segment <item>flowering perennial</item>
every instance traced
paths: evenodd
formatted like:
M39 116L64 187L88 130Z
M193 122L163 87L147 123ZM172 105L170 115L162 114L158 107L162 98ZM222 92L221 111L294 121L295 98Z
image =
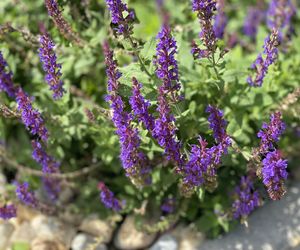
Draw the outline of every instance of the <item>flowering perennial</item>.
M214 17L214 23L213 28L216 38L221 39L223 38L225 30L227 23L227 17L224 10L225 6L225 0L218 0L217 5L217 13Z
M113 210L118 212L119 211L122 209L122 203L116 198L115 197L112 191L110 191L106 185L102 182L101 181L98 185L98 189L100 190L100 198L102 202L105 206L106 207Z
M234 201L232 205L233 215L234 218L236 219L240 218L244 219L256 208L260 206L260 199L259 195L257 191L254 191L254 188L252 180L247 176L246 178L245 176L241 178L240 185L235 188L234 197Z
M32 101L30 97L29 97L20 87L16 93L16 98L18 109L21 113L21 117L23 122L28 130L34 135L39 135L42 140L47 141L48 139L48 131L45 126L44 121L41 116L40 112L32 107Z
M14 85L13 86L12 76L12 72L8 72L6 71L7 63L3 57L1 50L0 52L0 91L4 91L11 97L15 97L15 93L16 89Z
M250 38L254 41L256 40L256 37L258 29L259 24L263 21L264 15L264 11L262 11L259 7L255 6L253 6L248 9L248 12L244 22L243 30L244 34Z
M165 93L170 93L171 98L174 102L178 100L178 96L177 91L179 91L181 87L179 81L178 65L175 56L177 53L177 45L175 40L171 34L171 30L169 26L165 24L162 28L157 37L159 40L156 49L156 58L154 62L156 66L156 73L157 77L161 79L163 83L161 87L161 91Z
M281 118L281 114L280 112L276 112L270 115L270 122L269 124L265 123L263 123L262 128L263 129L259 131L257 135L261 140L259 151L262 154L264 154L270 150L272 150L275 148L274 143L278 142L280 137L284 131L286 126L285 125Z
M58 99L62 97L65 91L63 87L63 83L61 79L60 78L62 74L61 73L61 64L58 64L56 55L53 49L55 45L54 44L49 35L50 34L44 33L40 38L40 46L39 53L40 59L43 65L43 68L46 74L45 80L46 80L49 85L51 90L53 91L53 97L54 99Z
M268 11L267 20L267 24L270 29L275 29L279 30L279 36L281 40L283 33L285 33L288 35L293 32L293 28L291 22L292 17L296 14L296 9L294 5L293 4L292 0L271 0Z
M22 184L17 183L16 186L17 186L16 191L16 195L20 201L21 201L25 204L32 207L36 208L38 205L38 201L33 193L29 191L29 184L26 182L25 182Z
M9 205L5 205L2 207L0 207L0 218L6 220L13 218L17 216L17 211L15 205L11 204Z
M282 198L286 191L284 185L284 180L288 178L288 174L286 170L287 166L287 160L281 159L281 155L279 150L275 150L273 151L268 152L265 158L262 162L263 167L262 168L262 172L263 182L267 189L267 191L271 199L276 200L278 200Z
M117 35L119 35L123 34L124 36L128 36L131 32L132 28L131 24L134 20L135 19L135 15L134 11L128 9L127 5L120 0L106 0L106 4L109 10L110 10L112 23L115 27L114 30L116 31ZM124 12L126 12L128 16L124 17L124 16Z
M217 7L215 6L217 5L216 0L193 0L192 3L192 8L194 12L197 12L197 15L202 29L199 35L200 38L202 42L205 47L205 49L201 49L193 40L192 47L192 51L191 51L195 59L196 58L201 58L205 57L207 58L209 57L215 52L217 40L212 23L212 22L214 15L214 11L215 11Z
M154 127L154 117L150 114L148 109L151 105L149 101L145 100L146 99L142 96L141 91L142 85L138 82L136 78L133 78L132 81L133 82L132 95L129 101L132 109L134 113L137 117L139 121L143 123L148 131L152 132L152 131Z
M257 87L261 87L263 83L263 81L267 73L270 66L271 65L277 60L278 56L278 47L279 43L278 36L278 31L274 30L273 30L271 35L265 41L265 43L263 47L264 48L264 52L262 52L266 55L265 59L263 58L261 54L259 54L255 62L252 64L251 69L255 72L255 76L249 76L247 80L247 81L250 86Z
M60 164L52 157L47 154L42 147L42 145L37 141L32 141L33 152L32 155L33 159L42 166L42 169L43 173L48 174L59 173L59 168ZM60 182L55 179L47 177L43 177L43 183L46 191L50 198L53 200L57 199L58 195L60 191Z
M109 48L107 42L104 46L105 60L107 68L108 85L108 89L110 93L105 99L110 102L110 106L113 112L112 116L112 120L114 124L117 129L116 132L119 137L121 148L121 152L120 156L123 166L127 174L136 185L146 185L152 183L149 175L150 169L147 157L139 148L141 142L138 129L133 127L132 120L133 122L133 115L125 111L125 105L121 97L117 93L119 85L118 79L119 79L121 75L117 68L116 60L113 60L113 52Z

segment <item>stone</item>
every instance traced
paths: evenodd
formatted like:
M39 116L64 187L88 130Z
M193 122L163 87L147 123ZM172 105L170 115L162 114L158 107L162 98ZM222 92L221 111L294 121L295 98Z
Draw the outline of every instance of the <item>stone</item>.
M269 201L262 207L256 210L248 219L248 228L242 225L238 226L235 230L219 239L207 241L198 249L201 250L236 250L240 249L259 250L274 250L293 249L300 244L300 183L293 183L281 201Z
M114 224L107 220L107 221L99 219L97 215L91 215L89 216L83 220L79 228L80 231L97 237L101 236L104 240L101 242L107 243L111 241L115 226L114 225Z
M39 237L44 237L49 239L50 240L58 241L62 242L68 249L70 247L72 240L75 236L76 232L75 228L68 224L61 221L54 217L47 217L43 215L39 215L32 220L31 223L32 228L34 229Z
M74 250L86 250L93 245L93 250L107 250L107 246L102 243L97 243L97 238L95 238L92 236L84 233L80 233L76 235L76 236L73 240L71 245L71 249ZM98 240L101 241L101 239Z
M156 234L149 234L140 230L136 229L135 224L135 220L133 216L127 216L125 220L119 229L114 240L114 245L119 249L123 250L127 250L144 249L150 246L154 241L156 237Z
M67 250L66 246L64 246L61 242L47 239L48 238L40 237L36 237L31 243L30 249L33 250Z
M15 229L15 228L11 223L7 222L2 222L4 223L0 224L0 249L6 249L8 245L9 241L9 240Z
M36 237L36 233L34 229L33 229L28 221L26 221L24 222L16 228L12 235L10 240L10 244L19 243L26 243L30 244L32 240Z
M194 226L192 224L188 226L183 224L180 224L170 233L178 240L179 244L178 250L194 250L198 249L203 242L205 237L203 233L197 231Z
M169 234L166 234L164 235L158 239L158 241L149 249L152 250L178 250L178 243L175 237Z

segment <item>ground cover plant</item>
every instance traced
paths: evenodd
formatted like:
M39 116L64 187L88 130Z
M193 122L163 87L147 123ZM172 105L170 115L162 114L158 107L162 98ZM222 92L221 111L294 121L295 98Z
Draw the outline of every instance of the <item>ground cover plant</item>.
M299 15L296 1L286 0L275 1L199 0L132 1L110 0L59 1L53 0L20 1L2 0L0 4L0 145L1 169L9 181L0 199L0 217L5 220L18 216L17 206L19 202L48 214L59 214L65 211L87 214L96 212L101 216L135 214L138 227L150 232L164 231L179 221L196 224L197 228L212 237L226 231L239 222L246 223L247 216L267 200L279 200L285 195L287 180L293 178L290 172L299 160L299 130L300 60ZM72 190L72 199L66 203L60 198L65 190ZM148 218L153 219L151 224L138 223Z

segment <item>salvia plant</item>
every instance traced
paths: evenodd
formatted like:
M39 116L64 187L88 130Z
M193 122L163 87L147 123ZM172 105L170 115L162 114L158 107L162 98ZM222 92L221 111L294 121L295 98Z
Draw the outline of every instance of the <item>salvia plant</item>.
M299 18L297 1L287 0L270 1L206 0L170 0L166 1L112 0L59 1L55 0L25 1L15 6L10 0L0 3L0 171L7 177L7 185L0 197L0 218L6 220L17 216L19 203L55 216L65 212L76 213L97 213L105 218L115 212L122 215L137 214L137 220L151 219L151 223L137 223L144 231L155 232L167 230L178 221L195 224L197 228L211 236L215 236L233 227L237 221L246 222L249 215L269 200L280 200L288 190L288 181L293 178L293 168L299 160L299 68ZM73 194L67 201L61 195L67 189Z

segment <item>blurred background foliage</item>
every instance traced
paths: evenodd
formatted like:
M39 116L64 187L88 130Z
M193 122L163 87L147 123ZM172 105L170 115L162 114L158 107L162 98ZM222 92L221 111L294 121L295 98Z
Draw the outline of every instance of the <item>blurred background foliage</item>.
M58 1L63 10L63 15L86 43L82 48L64 38L55 27L45 8L43 0L0 0L0 23L1 27L8 23L17 31L0 33L0 48L14 75L14 83L22 86L34 99L34 105L42 112L51 135L47 151L62 163L62 172L71 172L93 164L99 164L99 168L91 174L66 183L67 187L72 189L74 193L72 200L65 208L74 213L87 213L95 212L104 217L108 216L110 212L99 202L97 184L100 180L105 182L118 197L127 201L124 213L131 213L142 205L143 201L148 201L146 216L160 220L160 204L167 197L174 197L176 201L176 216L168 219L173 220L180 219L187 222L193 222L201 230L212 236L228 230L235 223L230 223L223 214L231 206L230 193L240 178L247 170L247 158L251 153L251 148L257 146L259 141L256 135L264 121L268 121L270 112L278 109L287 95L299 87L300 75L300 62L299 11L294 21L296 33L289 45L286 53L280 53L278 64L271 67L262 88L251 89L247 86L246 79L249 73L248 69L260 51L269 31L264 22L259 28L256 44L241 33L248 6L255 5L257 1L237 0L227 1L225 12L229 18L225 39L218 43L221 48L226 47L231 36L236 35L241 43L229 50L218 67L218 78L206 60L195 63L190 52L190 41L196 39L200 29L196 16L191 12L191 4L189 0L166 0L166 7L170 14L170 20L178 45L178 59L181 81L185 98L180 104L181 113L177 115L178 136L184 143L186 149L195 142L199 134L211 141L211 132L208 128L207 115L204 111L207 104L214 104L225 111L225 118L229 121L228 132L234 140L234 144L241 149L242 154L235 154L232 148L229 155L224 158L222 167L218 171L218 187L212 194L201 189L189 199L181 198L178 191L178 181L170 167L164 167L158 162L153 171L153 185L140 190L133 186L124 174L119 159L119 144L113 125L97 107L108 109L108 105L104 100L106 93L106 80L104 60L101 45L105 39L110 39L123 76L121 80L124 98L129 96L132 76L137 77L144 87L143 93L155 104L157 87L160 83L148 78L134 58L128 42L114 38L110 26L109 14L103 0L62 0ZM135 10L139 22L134 27L134 37L142 45L139 49L149 71L153 74L155 69L152 62L155 53L156 37L161 25L161 19L154 0L130 0L127 5ZM48 87L43 79L44 75L39 61L37 36L43 23L56 44L57 61L62 64L63 80L68 91L61 101L54 102ZM0 140L8 156L20 164L35 169L41 168L31 159L31 137L19 120L0 117ZM299 117L300 107L298 102L284 111L283 116L288 128L279 144L289 163L289 171L300 164ZM18 172L9 165L2 164L3 170L11 180L15 178L29 181L34 189L38 189L40 185L40 178ZM142 147L151 160L160 156L163 151L155 142L146 136L147 132L142 130ZM4 93L0 93L1 104L5 104L13 109L17 106ZM97 121L93 124L86 118L85 108L93 110Z

